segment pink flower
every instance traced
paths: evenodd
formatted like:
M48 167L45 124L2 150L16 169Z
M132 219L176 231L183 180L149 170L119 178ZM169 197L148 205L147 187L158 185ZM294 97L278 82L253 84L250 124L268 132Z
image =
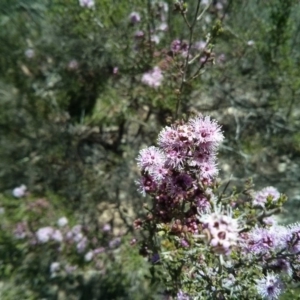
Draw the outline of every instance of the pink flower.
M70 70L74 70L78 69L79 64L78 64L77 60L74 59L72 60L68 63L68 69Z
M198 50L204 50L207 44L206 42L201 40L202 41L199 41L194 44L194 48Z
M76 225L72 228L72 232L73 234L77 234L81 232L82 228L82 225L78 225L80 224Z
M35 51L32 49L30 48L25 51L25 56L30 59L34 57L35 55Z
M219 126L216 121L212 120L211 120L209 116L203 117L204 116L199 116L189 121L193 128L196 141L201 145L201 143L212 143L214 147L219 146L219 144L223 141L224 137Z
M282 283L279 278L278 275L272 273L258 280L256 280L256 287L259 295L267 299L274 300L278 299L282 291Z
M143 176L140 180L136 181L136 183L138 186L138 191L144 196L146 196L147 193L151 193L156 191L157 189L157 185L156 183L151 176L147 175L145 176Z
M93 259L94 253L93 251L90 251L86 253L84 257L84 260L87 262L89 262Z
M59 231L61 230L54 230L51 237L52 239L53 240L57 242L61 242L63 241L63 237L61 232Z
M113 74L116 75L117 75L119 71L118 67L114 67L113 70Z
M150 166L148 170L149 173L155 182L156 183L160 183L168 174L168 169L163 165L165 164L155 164L151 166Z
M26 194L27 188L24 184L20 186L13 189L12 193L14 197L19 198L21 198L25 196Z
M211 2L208 0L202 0L201 3L203 5L207 5Z
M168 27L169 26L165 23L161 23L158 27L157 29L161 31L167 31Z
M63 227L67 225L68 223L68 219L66 217L62 217L58 219L57 224L59 227Z
M65 270L67 274L71 274L75 272L77 268L77 266L67 265L66 267L65 265Z
M110 232L111 230L111 225L108 223L104 224L104 226L102 227L102 231L106 232Z
M158 142L159 146L165 150L165 151L169 149L173 149L179 146L180 146L180 137L176 127L172 127L166 126L167 127L163 128L159 134L158 138Z
M105 250L105 248L103 247L99 247L101 248L97 248L93 250L93 252L95 255L103 253Z
M51 238L54 230L52 227L42 227L44 228L40 228L36 233L36 236L38 240L40 243L44 243L48 242Z
M205 162L201 164L200 165L200 175L201 179L209 179L215 177L218 173L218 168L216 167L216 163L212 161L207 161L209 162Z
M269 186L256 193L253 200L253 206L259 206L264 207L268 199L269 199L273 202L277 202L280 197L280 194L277 189L271 186Z
M129 19L132 24L136 24L140 22L141 20L140 14L136 12L132 12L129 16Z
M38 242L42 243L46 243L52 240L57 242L61 242L63 241L63 237L60 231L51 227L47 226L49 227L44 227L39 229L36 233L36 235Z
M275 225L269 228L262 228L256 227L251 230L248 235L247 246L246 246L250 252L257 254L264 254L276 250L280 250L286 246L286 241L288 232L287 228L282 226Z
M53 262L52 264L51 262L50 269L50 273L52 274L58 272L60 269L60 263L58 262Z
M85 237L83 237L77 244L76 248L78 253L83 253L87 246L88 242L87 238Z
M176 39L171 44L170 48L174 55L175 54L181 54L185 57L186 57L188 50L188 43L187 43L184 41L183 41Z
M208 117L206 118L200 116L191 120L187 123L181 121L171 126L168 126L161 130L158 137L158 147L151 147L141 150L137 160L142 173L142 177L138 182L140 191L143 195L152 194L158 201L155 209L160 218L167 220L171 211L175 209L181 200L193 200L194 204L199 203L199 208L204 211L211 206L208 200L201 202L197 197L197 190L199 187L199 181L206 186L210 185L213 179L218 173L216 162L216 153L217 147L223 138L219 125Z
M109 242L109 248L117 248L121 243L121 238L119 237L117 237L115 238L110 241Z
M20 222L16 224L16 227L14 231L14 236L18 239L24 239L27 235L27 224L24 222Z
M171 44L170 49L175 53L177 53L181 51L181 41L179 40L174 40Z
M210 152L205 150L204 148L200 148L200 149L195 150L194 154L193 152L192 165L199 166L200 166L205 163L214 162L215 158L215 157L214 153L210 153Z
M138 38L143 38L144 36L144 32L140 30L138 31L136 31L134 35L136 37L134 38L140 39Z
M233 218L230 211L223 211L222 207L216 207L214 212L210 212L205 214L198 217L200 221L203 225L204 230L208 230L209 235L207 237L209 245L210 245L215 253L229 255L231 251L232 247L236 246L239 239L239 226L238 219Z
M158 166L162 166L163 165L165 161L165 157L163 152L158 148L153 146L141 150L137 159L138 163L138 165L141 169L142 170L146 170L146 172L149 168L150 167L154 165Z
M76 242L80 242L82 240L84 236L83 236L82 232L80 232L74 235L73 236L73 240Z
M216 60L218 64L221 64L225 62L226 60L226 58L225 53L224 55L223 53L219 55Z
M90 8L94 8L95 4L94 0L79 0L79 2L80 6Z
M185 248L186 248L190 246L188 242L184 239L183 238L180 242L181 246Z
M215 6L216 9L218 10L222 10L223 8L223 4L219 2L217 2Z
M207 198L203 195L202 194L198 195L196 194L195 196L196 204L200 212L202 212L206 213L211 209L211 205Z
M143 75L141 80L142 82L143 83L149 86L154 88L158 88L161 85L163 78L162 72L160 68L156 66L151 70Z
M269 216L271 217L266 217L262 220L264 224L271 226L276 225L277 223L277 221L275 217L273 216Z
M184 293L182 290L179 290L177 294L177 300L189 300L191 299L188 294Z
M169 150L166 151L166 157L167 157L166 161L166 165L173 169L182 169L183 166L186 158L186 156L180 147L174 147L173 149Z
M151 42L156 43L154 44L159 44L160 40L160 37L157 35L152 35L151 38Z

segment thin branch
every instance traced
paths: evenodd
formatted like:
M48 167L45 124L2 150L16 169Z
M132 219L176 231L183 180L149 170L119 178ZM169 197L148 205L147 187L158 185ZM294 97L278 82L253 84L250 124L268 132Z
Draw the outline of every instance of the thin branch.
M182 13L190 32L189 33L189 38L188 49L185 62L184 61L184 65L182 73L181 82L179 90L178 95L176 106L175 115L175 119L179 118L178 117L181 104L182 93L184 84L186 81L186 75L189 63L190 50L191 50L193 36L194 30L195 25L197 21L197 16L200 8L200 4L201 0L198 0L197 6L194 19L192 24L190 25L188 21L187 22L185 13Z

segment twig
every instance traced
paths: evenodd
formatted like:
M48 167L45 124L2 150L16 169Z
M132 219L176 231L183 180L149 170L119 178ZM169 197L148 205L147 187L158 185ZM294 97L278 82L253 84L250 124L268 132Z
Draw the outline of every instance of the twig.
M178 94L176 106L175 115L175 119L179 118L178 117L181 103L181 97L184 84L186 81L186 75L189 63L189 57L192 44L192 41L194 30L195 25L197 21L197 16L199 11L200 5L201 0L198 0L197 6L194 19L191 25L189 23L186 19L186 17L185 13L182 13L184 20L185 20L190 32L189 35L189 40L188 49L185 62L184 61L184 66L182 72L181 82Z

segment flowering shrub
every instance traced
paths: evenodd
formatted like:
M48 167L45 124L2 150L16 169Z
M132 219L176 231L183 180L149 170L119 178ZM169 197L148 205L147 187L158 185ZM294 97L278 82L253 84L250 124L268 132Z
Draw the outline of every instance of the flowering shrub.
M21 199L15 199L11 197L5 197L0 193L1 213L0 240L0 272L1 280L6 283L0 287L1 299L15 300L19 292L23 294L20 299L57 299L58 295L64 299L109 299L128 298L143 299L139 296L141 289L148 298L149 281L142 277L149 275L142 258L133 252L129 239L124 233L115 234L113 226L100 220L95 223L77 222L74 215L58 217L62 211L53 205L54 198L51 194L46 198L38 198L32 197L28 194ZM140 268L139 272L135 273L130 270ZM138 285L131 285L132 280ZM113 277L113 283L109 279ZM90 285L95 287L91 290ZM14 288L17 284L19 288Z
M205 277L212 298L230 297L246 288L252 279L249 294L266 296L274 290L274 298L284 290L289 292L289 281L297 280L297 270L292 258L298 250L298 225L279 226L273 214L280 210L284 198L271 184L292 196L299 194L297 160L299 153L299 111L296 107L300 83L298 63L299 33L299 2L291 0L252 1L206 0L188 1L154 0L150 1L56 0L4 0L0 10L0 145L0 288L1 300L64 299L159 299L172 296L184 299L193 298L200 285L191 276ZM159 130L174 120L178 120L192 112L204 112L218 119L226 132L225 142L220 126L211 118L198 115L165 127L159 136L158 145L143 150L138 158L138 164L143 174L138 182L140 192L154 199L154 206L145 218L141 215L142 202L133 182L136 178L136 156L143 145L153 145ZM248 277L227 268L230 261L241 271L236 253L246 255L240 259L250 264L250 255L260 257L261 269L245 267L250 272ZM238 186L231 192L216 179L220 168L227 175L232 174L232 183ZM136 227L144 228L150 234L144 242L137 236L132 237L132 222L137 216ZM271 247L276 254L289 240L286 230L293 236L289 250L281 253L288 257L268 258ZM255 192L249 182L242 191L242 182L252 173L259 185L268 187ZM132 248L141 242L141 252L151 262L149 271L145 262ZM291 208L281 221L286 222L296 214L295 202L289 201ZM165 286L161 288L161 265L166 267Z
M135 226L142 229L147 236L141 246L141 253L161 267L162 279L171 295L177 295L177 299L279 299L287 284L293 282L293 278L298 274L300 266L300 226L298 223L286 226L278 225L274 220L270 225L270 217L280 212L286 197L278 192L276 188L270 186L255 193L249 181L241 193L234 191L228 193L226 188L220 192L220 185L216 177L218 173L216 157L217 151L223 139L223 135L220 126L208 116L199 115L186 121L182 120L164 128L158 135L158 147L153 146L141 150L137 160L141 173L141 178L138 182L140 192L151 197L152 201L145 218L136 220Z

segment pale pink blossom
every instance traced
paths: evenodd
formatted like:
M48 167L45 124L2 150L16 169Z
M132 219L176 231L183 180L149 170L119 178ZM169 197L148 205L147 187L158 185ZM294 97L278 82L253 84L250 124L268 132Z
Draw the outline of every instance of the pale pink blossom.
M207 45L207 43L205 41L201 40L199 41L194 44L194 48L197 50L204 50Z
M25 51L25 56L30 59L34 57L35 55L35 51L32 49L30 48Z
M160 37L157 35L152 35L151 37L151 41L155 43L155 44L159 44L160 40Z
M143 75L141 80L142 82L143 83L149 86L154 88L158 88L161 85L163 78L162 72L160 68L156 66L151 70Z
M87 262L89 262L93 259L94 253L93 251L90 251L86 253L84 257L84 260Z
M260 191L255 193L253 201L253 206L259 206L264 207L267 202L268 198L269 199L273 202L277 202L280 197L280 194L277 189L271 186L265 188Z
M274 225L273 227L267 228L254 227L248 234L247 244L245 246L245 250L249 251L255 254L263 254L271 252L269 251L280 250L286 247L287 243L286 241L288 237L288 230L285 226Z
M202 223L203 228L209 232L209 235L206 236L206 239L208 239L208 243L212 249L215 253L220 254L229 255L233 247L237 245L239 240L239 223L238 219L232 217L231 211L225 210L221 207L215 207L214 211L203 214L198 217L200 222Z
M63 227L67 225L68 223L68 219L65 217L60 217L62 218L58 219L57 224L59 227Z
M167 31L168 30L168 26L167 23L161 23L158 27L157 29L160 31Z
M155 165L163 165L165 161L165 157L163 152L158 148L154 146L152 146L141 150L137 159L138 163L137 163L139 167L143 170L148 170L150 166Z
M23 183L21 186L14 188L12 192L13 196L17 198L21 198L25 196L26 194L27 188Z
M195 138L198 143L213 143L213 145L217 147L223 141L224 137L219 125L218 124L215 120L210 120L212 119L208 116L199 116L189 121L194 130L194 134Z
M95 7L95 3L94 0L79 0L79 2L80 6L89 8L93 8Z
M129 16L130 23L135 24L139 23L141 20L140 14L137 12L132 12Z
M61 242L63 241L63 237L61 232L60 231L49 226L48 227L44 227L37 230L36 235L38 242L42 243L46 243L52 240L57 242Z
M76 248L78 253L83 253L85 250L88 244L88 241L86 237L83 237L77 244Z
M74 70L78 69L79 65L77 60L73 59L68 63L68 69L70 70Z
M14 236L18 239L24 239L27 235L27 224L24 222L20 222L16 224L16 227L14 231Z
M283 285L279 278L278 274L268 273L267 275L260 279L256 280L256 286L258 294L262 297L266 299L273 300L279 299L280 294L282 293Z
M51 262L50 269L50 273L52 274L58 272L60 269L60 263L58 262L53 262L52 264Z
M53 232L52 236L52 240L59 242L62 242L63 241L63 237L61 232L60 231L60 230L55 229Z

